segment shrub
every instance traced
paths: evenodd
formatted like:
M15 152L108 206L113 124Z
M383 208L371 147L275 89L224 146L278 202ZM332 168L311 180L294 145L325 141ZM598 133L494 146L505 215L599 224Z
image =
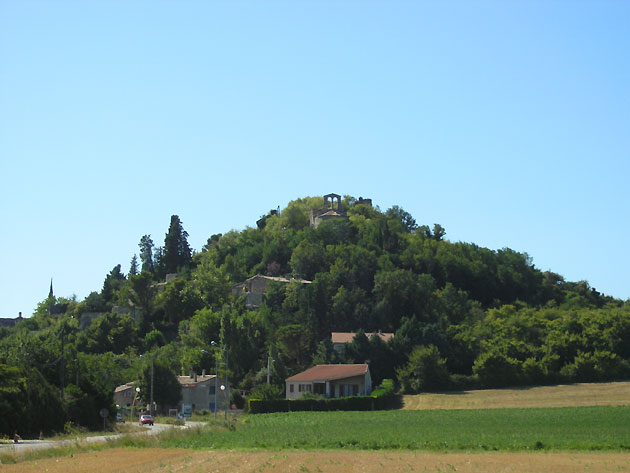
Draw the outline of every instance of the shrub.
M439 350L433 344L428 346L419 346L413 349L408 362L405 366L397 370L398 379L400 383L402 392L407 393L416 393L424 391L431 391L447 389L449 385L449 375L446 365L446 360L440 357Z
M489 351L481 354L475 361L473 367L473 371L480 379L482 386L489 387L503 387L517 384L520 377L521 365L519 361L506 355L506 354L496 351Z

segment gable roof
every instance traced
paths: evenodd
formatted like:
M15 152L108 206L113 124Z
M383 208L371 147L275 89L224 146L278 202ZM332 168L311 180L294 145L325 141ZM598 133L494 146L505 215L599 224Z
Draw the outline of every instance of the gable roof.
M258 279L262 279L284 283L297 282L304 284L310 284L313 282L306 280L293 278L289 279L285 277L273 276L260 275L258 274L246 279L245 283L251 281Z
M351 343L356 333L350 332L332 332L332 344L341 343ZM376 332L370 332L365 334L370 340L374 335L378 335L385 343L394 337L394 333Z
M128 390L128 389L132 389L136 383L135 380L134 382L130 382L123 385L120 385L115 388L114 392L116 393Z
M369 368L367 364L337 364L335 365L318 365L286 379L286 381L328 381L352 377L357 376L361 376L368 372Z
M195 387L201 383L205 382L209 380L214 380L216 376L214 375L198 375L192 378L189 376L178 376L178 381L182 388L191 387Z

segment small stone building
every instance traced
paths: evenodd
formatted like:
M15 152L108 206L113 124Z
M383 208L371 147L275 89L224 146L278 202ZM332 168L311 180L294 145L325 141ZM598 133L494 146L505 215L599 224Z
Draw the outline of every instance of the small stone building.
M219 409L225 409L226 401L229 391L229 384L226 384L225 380L217 379L215 375L206 375L205 371L200 375L194 374L187 376L178 376L178 381L181 386L182 393L179 408L181 412L193 412L197 410L206 409L210 410L214 412L217 404ZM221 389L223 385L225 389Z
M323 199L323 205L321 209L314 209L310 211L309 220L311 227L316 228L324 221L335 219L348 219L346 212L342 209L341 200L341 196L337 194L332 193L324 196Z
M132 405L134 397L135 391L135 382L130 382L123 385L116 387L114 393L114 403L119 406L123 409L130 409Z
M302 284L309 284L312 282L306 280L280 277L276 277L259 275L256 275L243 282L232 286L232 295L236 297L244 296L246 299L245 304L247 309L253 309L258 307L261 305L269 283L273 281L283 284L288 284L296 281Z

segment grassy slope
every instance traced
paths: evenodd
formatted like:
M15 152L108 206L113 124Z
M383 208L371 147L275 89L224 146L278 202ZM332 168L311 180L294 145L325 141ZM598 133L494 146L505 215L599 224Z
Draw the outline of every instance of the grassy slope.
M175 436L164 440L165 446L195 448L333 449L340 448L376 449L469 450L507 450L512 451L541 449L566 450L607 450L630 449L630 407L583 407L579 408L463 410L295 413L256 415L250 416L234 430L216 430L185 437Z

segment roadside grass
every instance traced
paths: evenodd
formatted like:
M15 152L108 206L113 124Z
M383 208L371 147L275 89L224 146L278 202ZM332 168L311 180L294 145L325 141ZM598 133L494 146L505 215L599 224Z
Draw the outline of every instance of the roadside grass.
M38 450L35 450L22 453L10 451L0 451L0 465L7 464L14 464L26 461L35 461L50 458L67 457L71 457L80 453L87 452L100 451L109 447L105 444L83 444L78 442L70 444L65 444L61 446Z
M136 423L114 423L110 425L110 430L90 431L86 429L73 427L68 429L64 432L57 433L51 436L44 437L45 440L59 441L62 440L75 440L79 441L84 438L98 436L135 433L144 431L144 429Z
M459 410L346 412L302 412L250 415L235 423L234 428L216 427L203 429L194 435L159 436L160 447L169 448L218 449L351 449L364 450L495 451L567 450L571 451L630 450L630 407L605 407Z

